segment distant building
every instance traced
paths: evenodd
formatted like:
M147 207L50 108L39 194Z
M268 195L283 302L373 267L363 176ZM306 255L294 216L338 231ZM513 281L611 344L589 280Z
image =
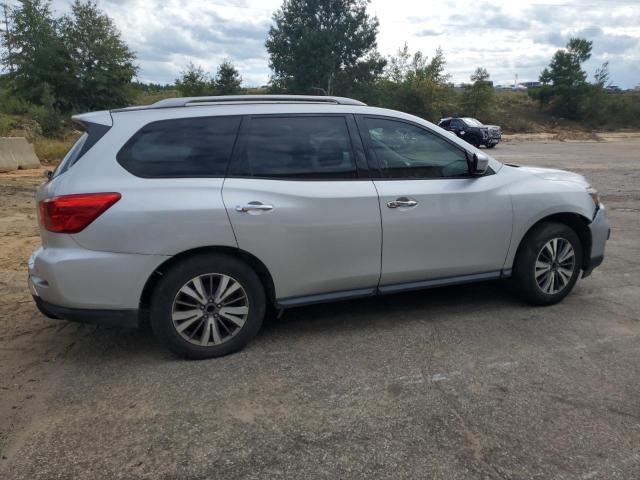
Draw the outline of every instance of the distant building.
M520 82L519 85L521 85L527 88L536 88L541 86L541 83L538 81L529 81L527 82Z
M520 84L512 85L496 85L494 88L497 90L501 90L520 91L524 91L528 89L525 85L518 83Z

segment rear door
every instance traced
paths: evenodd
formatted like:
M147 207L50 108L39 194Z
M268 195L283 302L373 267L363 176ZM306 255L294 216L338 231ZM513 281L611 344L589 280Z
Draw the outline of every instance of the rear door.
M482 177L470 177L465 151L453 143L420 125L390 117L359 117L358 121L369 158L379 166L380 176L374 182L379 193L383 228L382 270L380 286L381 291L405 288L409 283L438 280L469 275L499 276L504 263L511 236L512 218L511 203L504 178L492 172Z
M277 298L285 305L312 300L299 298L319 294L334 294L335 299L345 295L353 296L373 293L380 276L381 233L380 212L376 190L366 171L366 163L361 145L354 145L356 130L355 123L351 115L280 115L245 116L237 149L223 188L223 198L240 248L254 255L266 265L274 280Z

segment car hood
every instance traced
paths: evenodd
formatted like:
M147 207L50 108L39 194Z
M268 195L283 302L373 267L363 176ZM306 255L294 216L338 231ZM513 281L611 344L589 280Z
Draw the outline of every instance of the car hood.
M587 187L590 185L586 178L579 174L572 172L561 170L548 168L520 166L520 170L537 176L546 180L557 181L566 181L581 184Z

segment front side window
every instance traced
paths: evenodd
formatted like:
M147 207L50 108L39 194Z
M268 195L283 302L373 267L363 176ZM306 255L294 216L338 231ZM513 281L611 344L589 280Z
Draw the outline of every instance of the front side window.
M238 166L231 171L234 176L245 176L282 179L302 179L313 180L357 178L357 171L346 121L343 116L291 116L289 117L252 117L246 136L246 144Z
M147 178L198 177L224 177L240 123L240 117L209 117L187 118L157 121L146 125L129 140L117 155L118 162L127 170L134 175Z
M420 127L400 121L370 117L364 119L369 139L369 143L386 178L403 179L425 179L459 177L467 176L469 173L466 155L463 151L436 135Z

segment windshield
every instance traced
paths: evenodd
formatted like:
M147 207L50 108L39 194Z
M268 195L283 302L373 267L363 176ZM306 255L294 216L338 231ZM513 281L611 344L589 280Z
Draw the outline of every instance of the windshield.
M475 119L466 117L467 118L463 118L463 119L467 125L475 127L482 127L483 125L482 123Z

